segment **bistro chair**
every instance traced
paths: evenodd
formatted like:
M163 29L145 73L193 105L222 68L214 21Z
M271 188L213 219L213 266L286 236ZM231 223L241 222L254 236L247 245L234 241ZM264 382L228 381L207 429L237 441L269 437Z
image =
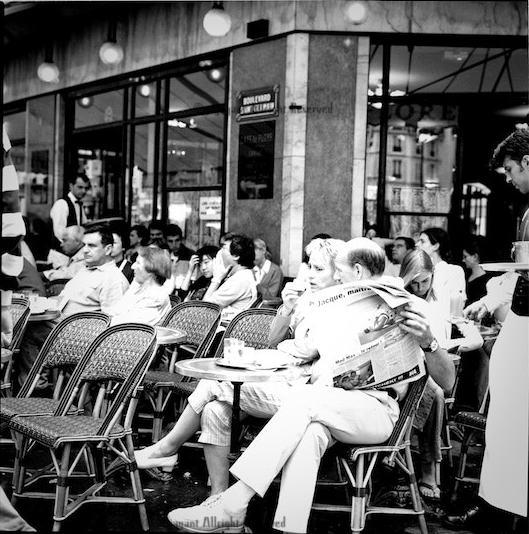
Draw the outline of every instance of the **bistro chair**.
M457 499L457 494L461 482L467 482L475 484L479 484L479 477L471 477L466 474L466 466L468 451L473 441L479 436L484 437L486 425L489 402L489 392L488 389L477 412L462 411L457 414L454 419L454 423L462 430L463 434L461 442L460 454L454 486L451 499L454 503Z
M347 474L347 480L352 488L352 500L351 505L345 505L314 503L311 509L323 511L339 511L351 513L351 532L360 533L364 528L367 515L376 514L415 515L418 519L421 534L427 534L427 527L414 469L412 458L410 442L413 420L420 400L426 385L427 375L410 384L406 396L401 402L401 411L392 433L388 440L380 445L354 446L338 443L330 450L330 454L336 454L342 469L338 471L340 480L335 485L343 485L342 470ZM390 456L390 463L394 463L407 474L413 508L398 508L371 505L370 500L372 489L371 476L381 454Z
M51 415L57 407L59 398L65 386L68 374L80 361L91 343L110 324L110 317L102 312L82 312L70 316L62 320L50 333L40 351L23 385L15 397L3 400L0 406L0 422L5 423L15 416L42 415ZM31 396L44 369L54 369L58 372L52 399L35 397Z
M197 358L204 357L209 349L220 321L221 312L220 307L216 304L200 301L189 301L177 305L170 310L162 322L160 326L177 329L185 332L187 339L180 352L186 352L191 356ZM172 354L167 371L148 371L143 382L144 392L153 409L152 442L157 442L161 437L164 412L179 382L186 379L174 371L174 366L179 352L175 350Z
M2 349L1 365L0 369L1 377L1 397L12 397L12 391L13 359L17 356L22 339L29 319L30 311L29 300L23 296L17 296L12 298L12 303L10 309L13 325L12 339L10 345L6 349Z
M134 400L136 391L153 357L156 344L155 330L152 326L130 323L111 327L101 333L89 347L84 358L72 374L69 384L52 416L41 416L13 417L8 424L15 437L17 452L13 477L13 502L22 497L39 498L55 498L53 531L59 531L64 520L86 502L131 503L138 505L142 530L147 531L149 527L141 483L134 457L131 423L136 404ZM30 491L32 485L43 477L50 476L50 472L26 477L26 466L28 457L35 445L48 450L53 461L52 465L56 482L55 493ZM126 464L131 480L133 496L100 495L108 481L106 472L107 462L117 457ZM91 415L67 415L76 398L78 406L83 406L89 394L89 388L99 386ZM78 494L71 493L73 481L88 478L91 483L90 487ZM88 473L74 471L82 459L85 463Z

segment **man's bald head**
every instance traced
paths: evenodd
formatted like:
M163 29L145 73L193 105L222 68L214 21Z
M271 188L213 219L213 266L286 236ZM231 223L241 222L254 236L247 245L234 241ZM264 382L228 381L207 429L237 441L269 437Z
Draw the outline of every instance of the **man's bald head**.
M369 272L369 278L381 276L384 272L386 258L384 250L376 243L372 240L362 237L358 237L346 242L337 255L336 261L353 268L355 264L359 264Z
M84 231L83 227L79 226L68 226L64 231L62 235L62 243L61 247L64 253L69 256L73 256L77 251L83 247L83 241Z

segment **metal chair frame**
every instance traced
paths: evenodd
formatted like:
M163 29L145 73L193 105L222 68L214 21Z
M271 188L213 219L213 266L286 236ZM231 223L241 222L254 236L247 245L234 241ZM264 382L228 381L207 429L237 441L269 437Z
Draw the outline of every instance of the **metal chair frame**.
M452 502L456 501L459 488L461 482L467 482L479 485L480 477L470 477L465 474L466 470L466 463L469 449L472 441L476 436L480 434L484 435L485 431L488 408L490 398L488 389L483 399L478 412L459 412L453 420L458 426L463 428L463 436L461 442L460 454L455 479L454 486L451 498Z
M189 301L178 304L169 311L160 326L171 327L184 330L191 340L186 346L192 345L195 349L193 357L198 358L205 357L210 348L220 321L221 313L220 307L216 304L200 301ZM190 379L181 376L175 372L174 365L178 356L178 348L175 348L172 352L167 371L149 371L146 376L143 387L145 395L153 409L152 442L156 442L161 438L164 413L173 395L176 385L181 381L185 382ZM203 310L211 316L200 331L186 332L187 328L181 328L179 321L179 316L185 315L188 310Z
M13 477L13 502L22 497L55 499L53 531L59 531L64 520L86 502L131 503L138 505L142 529L146 532L149 528L141 482L134 458L131 424L137 402L137 390L153 357L156 344L155 330L151 326L131 323L111 327L101 333L90 346L79 365L75 369L55 411L53 416L30 417L14 417L9 424L16 442L17 452ZM97 495L107 482L107 460L104 456L119 457L128 469L134 497ZM53 464L54 474L39 472L26 478L26 456L36 444L41 445L49 450ZM92 416L68 415L77 396L80 407L86 401L90 384L99 382L99 389ZM25 490L44 476L56 476L57 482L54 494ZM89 476L93 484L80 494L70 495L71 480ZM75 470L82 458L88 469L79 474ZM113 347L112 343L119 343L119 352ZM122 426L118 423L125 415ZM132 333L134 342L130 343Z
M352 486L352 505L345 505L314 503L311 509L322 511L338 511L351 513L351 532L358 533L364 529L366 517L370 514L380 514L413 515L417 517L421 534L428 533L423 507L419 492L413 464L410 443L413 420L420 400L425 388L427 375L410 384L408 392L402 403L400 415L389 439L384 443L379 445L359 446L347 446L343 444L337 444L334 449L341 466L347 477L346 481ZM390 464L396 464L408 477L413 508L395 508L371 505L370 501L372 485L371 477L380 455L389 455ZM340 479L337 485L343 485L344 480ZM339 469L339 478L342 474Z
M11 352L10 357L4 362L2 362L1 375L1 382L0 389L1 397L12 397L12 385L13 361L19 352L19 348L29 319L30 312L29 299L23 296L17 296L12 298L11 311L13 322L13 330L11 343L8 348Z

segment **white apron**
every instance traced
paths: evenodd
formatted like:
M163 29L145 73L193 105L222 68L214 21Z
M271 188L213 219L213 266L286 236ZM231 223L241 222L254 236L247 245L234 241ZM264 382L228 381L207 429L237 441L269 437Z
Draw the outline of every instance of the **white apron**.
M482 469L479 495L493 506L521 516L527 516L528 464L529 376L529 317L520 317L509 311L491 355L489 376L490 394L490 406L487 418L485 451Z

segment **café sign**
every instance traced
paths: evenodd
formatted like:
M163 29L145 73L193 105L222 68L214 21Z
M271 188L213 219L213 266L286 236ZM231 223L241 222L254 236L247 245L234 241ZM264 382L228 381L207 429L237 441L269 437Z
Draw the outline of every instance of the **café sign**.
M237 121L241 121L267 117L273 117L278 115L278 103L279 85L268 88L264 88L246 91L241 91L237 96Z

